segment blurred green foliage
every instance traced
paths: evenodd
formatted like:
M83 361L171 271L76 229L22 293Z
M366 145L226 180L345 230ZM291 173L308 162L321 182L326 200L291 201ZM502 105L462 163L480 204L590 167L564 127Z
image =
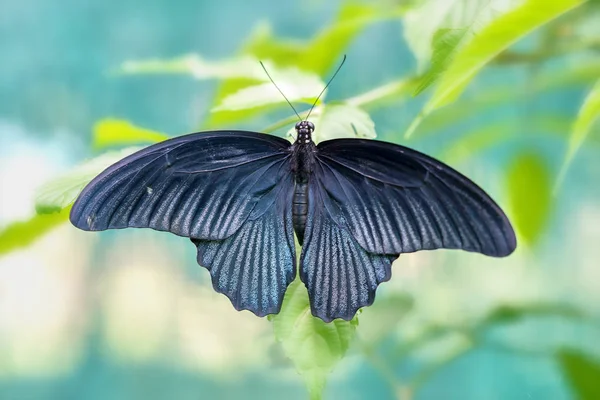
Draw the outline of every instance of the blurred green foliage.
M503 104L517 101L522 92L510 87L497 86L487 87L463 99L461 95L479 72L488 65L500 68L522 63L540 68L548 59L586 52L585 62L575 64L563 63L558 68L540 73L529 81L528 92L537 94L574 85L590 86L589 95L583 102L578 116L545 112L473 126L452 140L440 156L451 164L463 162L509 142L516 143L520 147L503 167L507 203L521 243L532 249L541 241L556 199L551 194L552 171L543 155L524 140L534 126L564 143L566 156L560 177L566 173L569 164L586 139L597 145L600 141L593 131L594 122L600 114L600 61L598 53L588 54L587 50L599 43L583 41L565 29L582 23L596 5L580 0L531 0L508 2L455 0L441 3L436 0L420 0L386 7L355 1L345 2L334 20L308 40L300 41L276 37L268 24L259 25L234 57L211 62L198 55L188 55L169 60L129 60L116 69L119 80L130 74L184 74L196 79L218 79L210 115L200 124L206 129L231 127L258 116L269 115L285 106L285 100L271 88L257 61L263 60L286 94L301 93L291 100L310 103L319 91L328 73L354 39L369 25L391 20L404 22L404 35L418 62L418 69L346 100L330 102L325 94L312 114L317 122L317 140L339 137L376 137L375 126L369 112L408 100L411 94L426 97L425 104L406 132L405 138L444 137L446 131ZM458 336L462 343L445 358L435 361L403 382L399 381L390 365L372 349L392 334L412 310L414 301L409 295L400 294L380 299L352 321L335 321L329 325L311 316L305 287L297 279L287 290L281 314L271 317L276 338L305 381L312 398L321 398L327 375L353 346L379 370L400 397L413 392L456 357L482 346L502 347L497 343L489 343L486 333L500 325L507 325L526 319L550 316L587 321L588 317L577 310L558 304L534 304L500 305L468 324L430 326L414 339L400 341L395 352L395 363L404 360L416 351L440 338ZM0 232L0 255L21 248L67 220L69 207L86 183L107 166L131 151L130 147L119 152L108 152L49 182L40 189L37 200L38 215L28 221L13 223ZM93 145L96 150L156 142L166 139L168 135L108 117L95 125ZM574 392L582 399L600 398L596 382L600 372L598 364L577 353L566 350L558 354L557 359ZM536 41L525 50L515 50L513 44L536 30L545 39ZM297 116L290 116L265 127L265 132L291 127ZM256 95L266 96L257 104ZM580 5L581 11L569 12Z
M327 72L334 63L339 61L341 54L351 41L355 37L368 25L382 18L381 14L376 13L372 6L358 2L350 1L343 4L335 20L312 38L306 42L300 42L282 38L274 37L268 25L260 25L239 52L244 55L250 55L258 59L269 60L280 66L295 66L303 70L321 75ZM204 123L203 128L212 129L237 122L251 117L262 111L270 111L266 108L251 107L244 110L224 110L212 113ZM228 79L220 82L214 100L215 104L219 104L228 96L257 82L253 79Z
M140 147L129 147L125 148L106 152L99 156L85 162L48 182L43 185L38 189L36 194L35 205L38 215L57 213L61 212L72 204L83 189L91 180L105 169L116 162L140 149ZM147 142L162 137L158 135L146 136L141 135L137 129L128 129L124 132L130 133L129 139L125 136L117 138L114 142L110 142L111 145L122 144L128 141L133 142ZM36 234L34 230L30 234ZM106 138L103 142L107 143Z
M597 360L593 360L577 351L569 349L564 349L557 353L558 361L563 372L570 383L577 398L581 400L592 400L600 398L600 386L598 379L600 376L600 362Z
M600 115L600 80L598 80L586 98L581 108L578 116L573 126L565 159L558 178L557 187L559 186L565 175L569 165L572 161L574 156L583 143L587 136L590 132L595 122Z
M320 399L325 386L326 378L333 368L345 355L355 334L356 327L358 323L357 317L349 321L335 320L328 324L319 319L313 317L310 311L310 305L307 291L300 279L296 279L287 289L280 313L271 317L275 336L282 345L286 355L292 360L299 374L303 376L309 391L311 399Z
M524 241L530 245L534 244L544 230L550 216L551 196L551 183L546 163L536 152L525 152L516 155L507 172L507 184L509 199L510 213L512 217L512 221Z
M134 144L154 143L168 139L168 136L162 133L138 127L127 121L114 119L106 119L98 121L94 127L93 134L93 146L97 149L103 149L107 147L120 146Z
M33 243L39 238L58 226L66 222L68 218L70 207L66 207L57 213L48 215L41 214L37 215L26 221L15 222L0 231L0 256L13 251L21 249Z
M476 74L502 52L521 38L537 28L584 2L584 0L565 0L548 2L544 0L527 0L522 4L493 19L480 30L473 34L468 42L458 45L463 40L438 40L433 43L448 49L434 49L434 54L443 53L445 57L432 59L431 70L444 70L444 74L436 73L439 79L432 95L424 107L421 113L413 122L404 136L410 137L422 119L436 109L456 101ZM474 19L468 26L468 30L478 25ZM492 1L487 6L492 8L496 5ZM480 14L475 12L475 19ZM439 61L438 65L432 63Z

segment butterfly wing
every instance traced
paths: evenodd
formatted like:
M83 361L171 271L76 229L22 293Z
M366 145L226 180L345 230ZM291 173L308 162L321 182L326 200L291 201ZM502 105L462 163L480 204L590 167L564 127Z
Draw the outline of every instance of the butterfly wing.
M214 289L218 292L226 295L237 310L247 309L259 316L276 313L280 310L286 288L295 278L296 264L291 207L294 183L291 173L281 181L275 190L270 193L268 201L255 209L237 232L224 240L204 240L192 239L198 250L198 263L210 270Z
M291 197L293 189L289 157L290 143L283 139L258 133L238 131L215 131L181 136L146 148L120 161L107 169L86 186L72 207L70 218L73 225L84 230L97 231L130 227L147 228L169 232L192 239L198 248L198 262L210 270L214 288L228 296L237 309L247 309L261 316L279 310L285 289L295 276L295 252L291 219Z
M339 206L332 211L337 220L342 218L350 231L364 249L377 254L396 254L443 248L464 250L497 257L507 256L514 251L516 244L515 234L507 217L497 204L477 185L457 171L437 160L409 148L379 141L338 139L319 143L317 158L321 167L316 179L326 187L330 199Z
M498 257L510 254L517 247L514 232L506 216L494 201L480 188L467 178L443 163L416 151L397 145L370 140L350 139L337 139L319 143L314 170L309 185L309 210L301 259L300 275L308 290L313 314L327 321L337 318L350 319L358 308L372 304L378 284L389 279L391 275L391 263L399 254L440 248L461 249Z
M337 318L348 320L352 319L358 309L373 303L377 286L391 277L391 264L397 255L377 254L366 251L358 242L344 223L334 218L336 214L329 209L333 205L323 183L311 179L308 194L309 206L300 261L300 276L308 290L312 314L328 323Z

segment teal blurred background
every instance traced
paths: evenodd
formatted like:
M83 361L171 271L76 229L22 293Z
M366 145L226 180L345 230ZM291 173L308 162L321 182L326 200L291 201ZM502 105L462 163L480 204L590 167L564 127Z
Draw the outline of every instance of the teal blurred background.
M113 146L97 146L99 121L120 120L171 136L213 127L237 127L262 131L293 113L284 103L245 112L210 112L226 92L250 83L243 80L195 79L185 72L119 73L124 62L139 60L168 60L194 53L209 61L233 60L242 53L320 75L325 81L345 53L348 59L327 93L327 101L343 101L381 87L393 90L361 105L375 123L378 139L400 143L442 159L477 182L506 209L519 233L519 248L505 260L448 250L402 255L394 265L392 280L379 288L375 305L364 310L349 350L330 375L324 394L325 399L599 399L600 381L600 125L591 124L584 144L574 157L562 184L553 192L582 105L600 75L600 4L592 1L553 20L494 58L467 88L459 100L426 116L409 139L404 134L426 103L432 89L413 97L414 83L427 68L420 65L405 22L424 2L383 0L366 3L310 0L300 1L103 1L0 0L0 399L305 399L308 391L273 334L272 323L246 312L236 312L225 297L213 292L208 272L195 263L195 248L187 240L152 231L130 230L97 234L80 233L53 213L41 222L36 215L36 190L43 184ZM467 11L481 6L479 0L453 1ZM283 123L272 132L283 136L292 125ZM318 66L311 64L311 56L324 61ZM302 46L313 50L298 58ZM317 37L327 40L311 49Z

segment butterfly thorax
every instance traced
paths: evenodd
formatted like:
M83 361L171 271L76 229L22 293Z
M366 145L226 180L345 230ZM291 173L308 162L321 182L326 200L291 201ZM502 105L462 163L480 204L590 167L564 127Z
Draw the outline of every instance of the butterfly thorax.
M296 140L292 147L292 170L294 174L296 183L307 183L310 175L313 169L313 165L315 160L316 146L312 140L311 134L314 130L314 125L308 121L301 121L296 124Z
M296 124L296 130L297 136L292 149L292 169L295 179L295 187L292 208L292 217L294 229L297 237L300 244L302 244L308 211L308 182L313 169L317 149L312 139L311 135L314 130L314 125L308 121L301 121Z

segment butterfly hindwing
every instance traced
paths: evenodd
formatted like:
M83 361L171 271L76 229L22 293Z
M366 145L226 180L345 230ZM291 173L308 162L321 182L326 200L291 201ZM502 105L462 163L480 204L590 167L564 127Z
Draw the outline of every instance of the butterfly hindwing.
M320 166L314 176L326 190L328 196L340 207L334 218L342 219L352 234L364 249L375 254L396 254L441 248L468 250L492 256L506 256L514 250L516 243L514 232L506 216L495 202L475 183L443 163L416 151L398 145L371 140L351 139L336 139L318 144L317 162Z
M296 272L295 251L292 222L291 205L293 190L293 178L290 174L278 187L273 199L258 212L252 213L248 219L236 233L226 239L209 241L192 239L198 250L198 263L209 269L214 289L228 297L237 310L249 310L260 316L279 312L285 291L295 277Z
M351 320L358 309L373 303L377 286L391 277L391 263L397 256L373 254L365 250L351 234L346 225L334 218L339 213L331 209L338 206L332 202L320 181L312 180L309 186L309 206L303 246L300 261L300 276L308 290L312 314L328 323L336 318Z

